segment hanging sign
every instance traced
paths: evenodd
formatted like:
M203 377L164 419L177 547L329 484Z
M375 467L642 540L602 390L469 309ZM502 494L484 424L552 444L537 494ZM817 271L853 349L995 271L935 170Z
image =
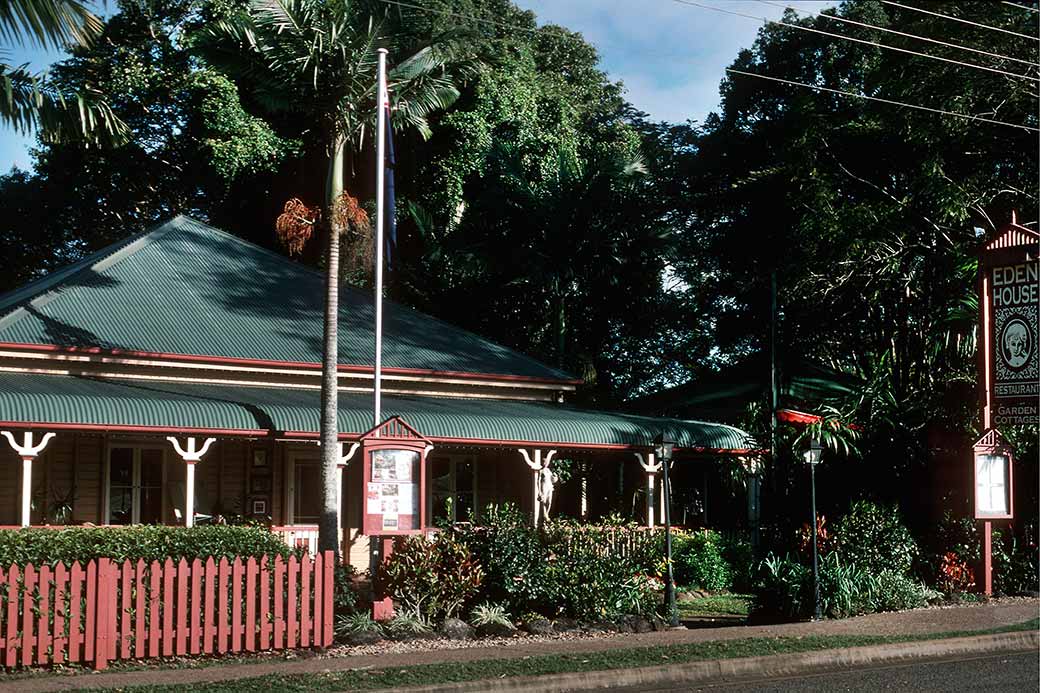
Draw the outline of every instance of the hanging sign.
M1013 223L985 246L980 257L983 353L981 381L984 389L984 427L1040 424L1040 291L1040 263L1037 258L1039 233Z
M364 486L363 533L370 536L410 534L422 532L425 513L425 467L426 455L432 447L429 441L396 416L361 436L364 464L363 480Z

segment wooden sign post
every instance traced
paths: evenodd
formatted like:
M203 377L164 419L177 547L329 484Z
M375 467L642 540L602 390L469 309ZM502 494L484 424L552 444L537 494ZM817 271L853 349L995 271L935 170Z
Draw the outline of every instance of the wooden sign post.
M1040 233L1018 224L1013 212L1011 223L983 245L979 257L979 297L981 344L979 362L983 437L973 447L973 465L975 518L983 520L984 588L987 595L992 594L992 559L991 544L992 522L996 519L1011 519L1013 515L1012 482L1013 468L1011 451L997 429L1009 425L1034 425L1040 422L1040 263Z
M433 446L430 441L398 417L392 417L360 437L363 455L362 525L363 533L371 537L380 537L381 558L384 562L392 553L394 536L418 534L423 533L426 515L426 456ZM373 618L379 620L393 617L392 602L388 596L373 603Z

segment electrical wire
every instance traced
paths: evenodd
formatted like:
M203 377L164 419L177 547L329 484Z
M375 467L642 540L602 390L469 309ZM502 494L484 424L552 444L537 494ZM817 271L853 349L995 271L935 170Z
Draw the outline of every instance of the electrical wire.
M908 10L922 13L950 20L1011 35L1036 41L1040 41L1040 38L1000 28L967 20L961 18L935 12L918 7L900 4L891 0L880 0L882 3Z
M1040 78L980 65L914 51L872 41L856 38L777 20L707 5L689 0L672 0L679 4L687 5L779 25L799 30L908 54L962 66L999 74L1019 79L1040 82Z
M795 86L873 101L970 120L1006 126L1034 132L1040 132L1040 128L982 117L968 114L950 111L876 97L798 82L781 78L738 70L726 67L726 72L735 74L763 79Z
M1016 2L1012 2L1008 0L1002 0L1002 4L1008 5L1014 7L1024 10L1036 13L1040 13L1040 9L1029 7Z
M935 44L967 51L999 59L1021 63L1032 66L1040 66L1037 62L1012 57L986 51L959 44L947 42L928 37L920 36L885 27L878 26L843 17L785 5L767 0L756 0L757 2L774 7L789 9L801 14L802 13L820 18L867 28L908 38L929 42Z

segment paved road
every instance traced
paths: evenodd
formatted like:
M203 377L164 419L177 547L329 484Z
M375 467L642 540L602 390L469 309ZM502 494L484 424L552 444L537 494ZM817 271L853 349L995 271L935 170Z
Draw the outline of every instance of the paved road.
M1002 654L961 659L866 668L807 677L772 679L686 686L614 689L634 693L646 693L670 691L687 691L759 693L810 693L825 692L872 693L879 691L913 691L917 693L964 693L975 691L990 693L1020 692L1034 693L1040 689L1040 652L1017 654Z

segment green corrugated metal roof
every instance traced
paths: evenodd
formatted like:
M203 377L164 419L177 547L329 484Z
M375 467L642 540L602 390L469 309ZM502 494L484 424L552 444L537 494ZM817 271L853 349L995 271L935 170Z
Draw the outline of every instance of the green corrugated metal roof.
M317 432L319 427L319 390L313 390L91 378L70 376L0 373L0 420L5 422L177 428L212 428L277 432L294 431ZM744 432L726 425L593 411L535 402L407 396L386 396L383 400L384 417L398 415L428 437L541 442L576 445L649 445L659 432L673 438L680 447L736 450L756 447ZM372 428L372 395L361 393L340 393L339 431L360 434Z
M321 361L324 275L188 217L180 216L150 231L112 246L88 258L0 298L0 342L25 343L313 363ZM384 302L384 366L569 380L569 375L508 348L391 302ZM370 366L373 362L373 296L345 287L341 291L339 363Z

